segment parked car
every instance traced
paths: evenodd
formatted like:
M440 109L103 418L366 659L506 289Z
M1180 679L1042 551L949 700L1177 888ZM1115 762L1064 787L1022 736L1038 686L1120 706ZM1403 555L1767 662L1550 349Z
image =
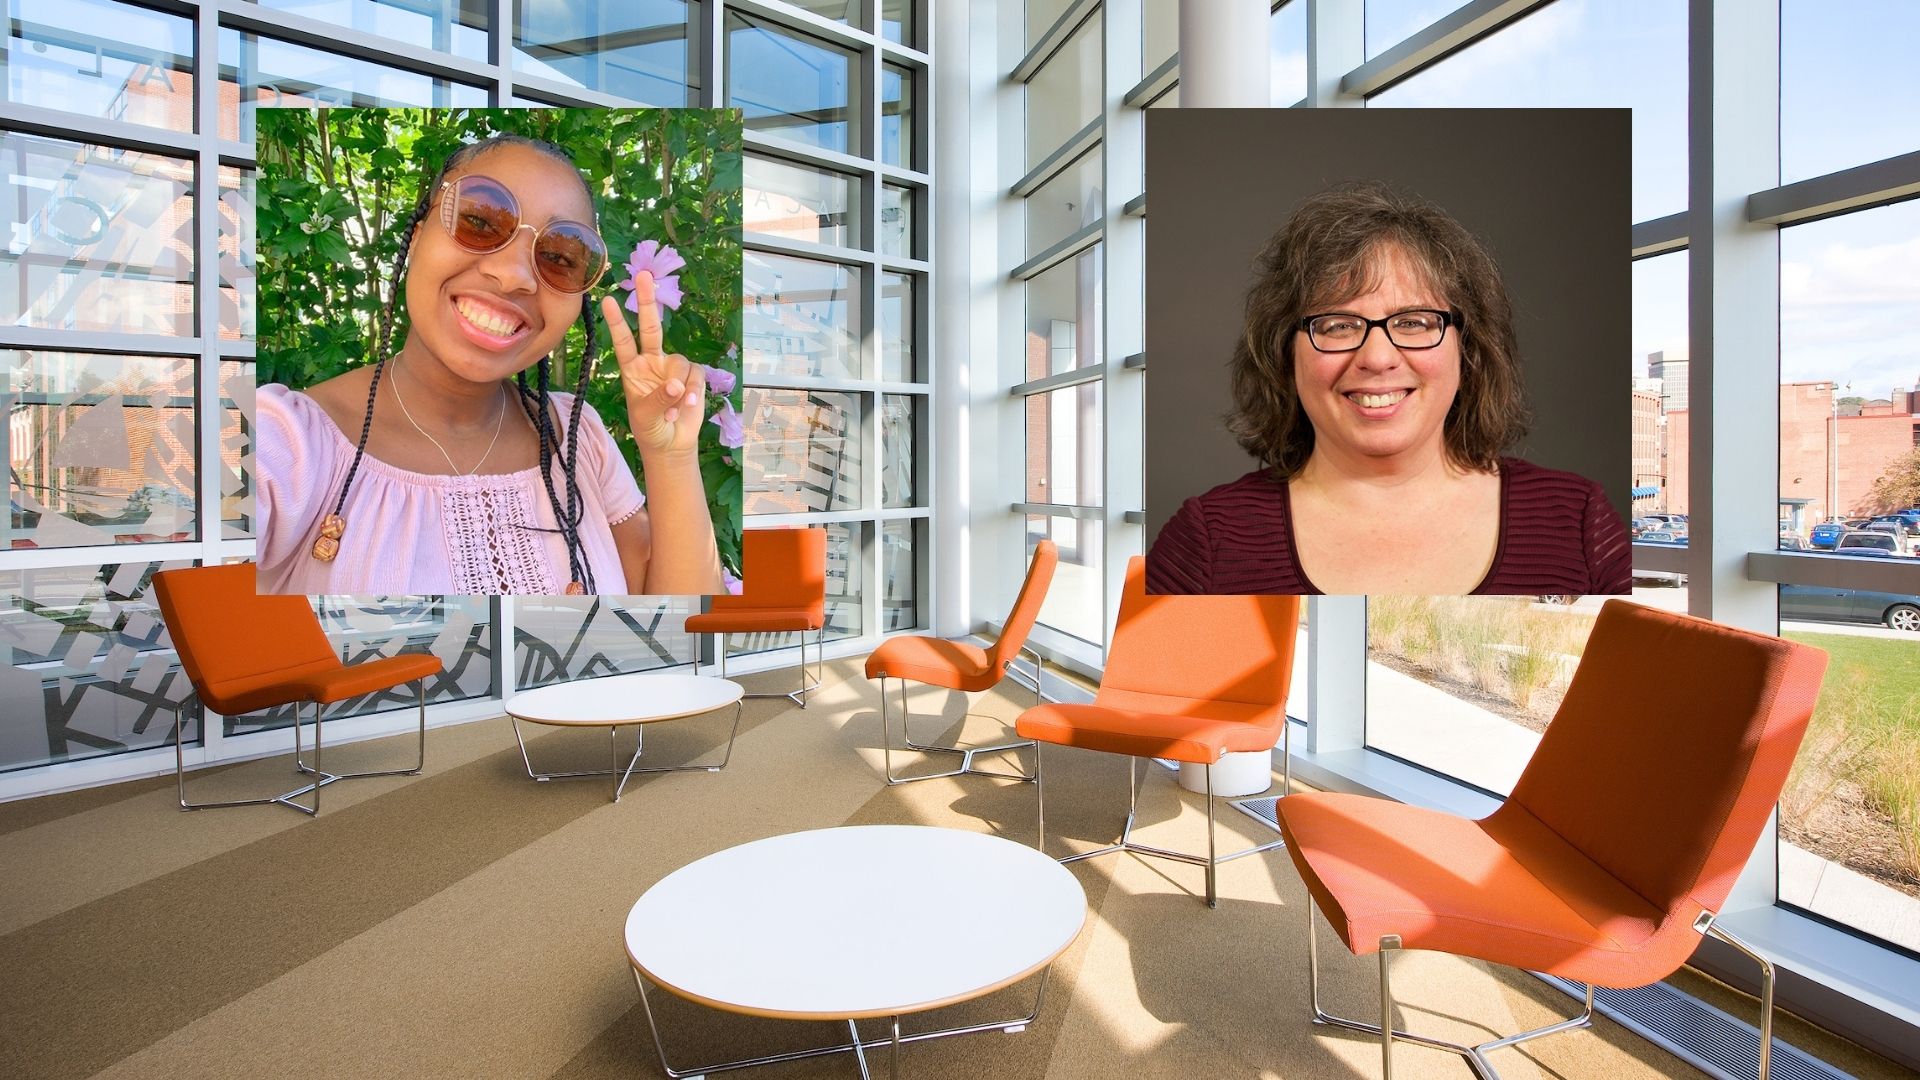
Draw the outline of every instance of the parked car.
M1915 555L1917 539L1907 535L1899 524L1885 521L1874 521L1857 531L1861 534L1886 536L1894 541L1893 553L1902 556Z
M1826 522L1813 526L1807 543L1815 550L1833 550L1846 531L1845 526L1837 522Z
M1920 596L1820 586L1782 585L1780 589L1780 617L1784 619L1841 622L1878 623L1895 630L1920 633Z
M1783 534L1779 537L1778 544L1779 550L1796 550L1800 551L1813 550L1806 539L1796 535L1788 534Z
M1901 513L1876 516L1864 527L1871 528L1887 526L1896 530L1897 534L1909 537L1920 536L1920 515L1912 515Z
M1687 582L1686 574L1669 571L1634 568L1632 575L1634 580L1663 583L1683 588ZM1679 547L1683 545L1683 541L1668 530L1654 530L1642 534L1634 542L1656 546Z
M1903 555L1899 539L1887 532L1861 530L1847 533L1840 540L1835 550L1842 553L1846 553L1854 549L1869 549L1881 551L1891 556Z

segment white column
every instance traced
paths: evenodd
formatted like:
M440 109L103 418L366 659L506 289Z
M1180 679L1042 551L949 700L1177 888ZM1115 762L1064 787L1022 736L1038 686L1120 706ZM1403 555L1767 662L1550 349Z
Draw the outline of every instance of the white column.
M1269 102L1268 22L1271 10L1266 0L1182 0L1180 7L1180 91L1182 108L1267 107ZM1229 753L1213 767L1213 791L1218 796L1237 797L1265 792L1271 782L1272 756L1269 752ZM1190 764L1182 766L1180 783L1189 790L1203 792L1208 788L1205 767Z
M1271 10L1266 0L1181 0L1179 19L1180 91L1182 108L1265 107L1269 104L1268 22Z

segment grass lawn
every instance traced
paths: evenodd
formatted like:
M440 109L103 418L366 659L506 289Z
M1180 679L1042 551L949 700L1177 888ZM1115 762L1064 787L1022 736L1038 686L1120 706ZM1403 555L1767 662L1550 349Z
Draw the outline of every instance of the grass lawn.
M1783 637L1825 650L1830 655L1829 672L1836 672L1853 665L1862 666L1874 674L1876 695L1889 702L1908 701L1920 696L1920 635L1908 640L1822 633L1786 632Z
M1896 832L1906 881L1920 883L1920 641L1859 636L1795 632L1784 636L1828 651L1830 663L1783 810L1798 806L1810 815L1842 780L1858 785L1869 809L1889 820Z

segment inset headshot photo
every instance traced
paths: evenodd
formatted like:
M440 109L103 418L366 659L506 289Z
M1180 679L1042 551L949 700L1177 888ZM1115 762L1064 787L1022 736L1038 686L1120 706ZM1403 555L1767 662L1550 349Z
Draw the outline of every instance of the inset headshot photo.
M737 591L741 568L741 115L737 109L259 109L257 118L258 388L255 396L257 587L264 594L701 595Z
M1630 113L1627 109L1166 110L1146 115L1146 188L1145 353L1152 390L1144 400L1147 592L1158 594L1590 595L1631 593L1631 422Z

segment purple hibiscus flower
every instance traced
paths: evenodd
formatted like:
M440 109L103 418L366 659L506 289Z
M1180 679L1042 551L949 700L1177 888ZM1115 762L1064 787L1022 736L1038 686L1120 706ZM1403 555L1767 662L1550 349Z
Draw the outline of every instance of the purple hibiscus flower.
M628 310L638 312L636 294L637 276L642 272L650 273L655 281L656 300L663 307L677 310L683 298L676 272L687 264L674 248L650 239L639 243L625 265L629 276L621 285L631 292L625 306Z
M732 392L737 382L736 376L730 372L715 366L706 366L705 371L705 377L709 391L717 395L724 396Z
M721 445L731 448L740 448L744 442L744 430L742 417L734 410L731 402L723 399L720 407L707 421L720 429L719 441Z

